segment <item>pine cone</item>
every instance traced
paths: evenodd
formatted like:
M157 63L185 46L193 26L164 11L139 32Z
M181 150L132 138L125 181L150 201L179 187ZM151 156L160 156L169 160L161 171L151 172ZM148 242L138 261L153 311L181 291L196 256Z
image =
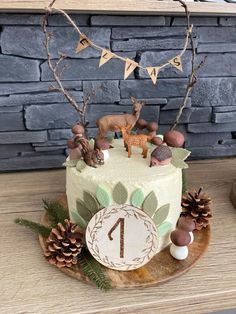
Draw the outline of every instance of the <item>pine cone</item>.
M67 219L63 223L58 223L56 227L52 229L52 230L49 236L46 240L46 250L44 254L49 263L55 265L60 268L65 267L71 267L72 265L77 263L77 259L82 249L83 245L82 238L83 238L83 234L77 225L72 223Z
M183 194L181 206L182 204L182 211L181 215L184 216L191 216L194 220L196 224L196 230L200 230L204 227L205 227L209 224L209 220L212 216L212 211L210 207L211 202L211 198L209 196L202 192L202 188L200 188L199 191L195 191L191 193L187 192L188 193L184 195Z

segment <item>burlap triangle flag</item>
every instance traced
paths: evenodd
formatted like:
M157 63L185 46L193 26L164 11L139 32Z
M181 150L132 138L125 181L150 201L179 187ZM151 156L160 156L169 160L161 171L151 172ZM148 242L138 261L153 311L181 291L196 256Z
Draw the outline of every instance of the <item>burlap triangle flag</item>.
M85 36L87 35L81 34L80 37L78 44L76 48L76 53L79 53L80 52L89 46L90 46L89 39Z
M124 75L124 79L127 79L129 75L133 72L138 65L139 64L134 61L128 58L126 58L125 69Z
M99 67L100 67L106 63L107 62L114 57L114 53L111 52L111 51L104 49L103 48L101 55L100 61L99 63Z
M155 85L157 81L157 77L160 69L160 67L146 67L146 69L154 85Z
M168 61L168 62L174 66L179 70L182 72L183 72L182 62L181 60L181 56L176 56L176 57Z

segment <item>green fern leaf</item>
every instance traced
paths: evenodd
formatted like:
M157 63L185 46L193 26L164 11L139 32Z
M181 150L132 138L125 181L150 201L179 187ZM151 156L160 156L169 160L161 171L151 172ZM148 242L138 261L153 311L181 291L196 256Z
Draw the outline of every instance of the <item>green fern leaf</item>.
M84 191L83 196L83 198L87 208L93 213L91 214L95 214L99 209L99 204L97 200L90 192Z
M187 158L191 153L191 152L183 148L172 148L172 154L173 158L179 159L183 161L187 159Z
M171 162L171 164L177 168L186 169L188 168L187 162L186 164L183 160L172 157Z
M164 222L164 221L167 217L169 213L170 205L171 204L166 204L164 205L157 209L157 210L154 214L152 218L156 226L157 226Z
M67 210L68 209L65 209L63 205L57 201L51 201L43 200L44 208L46 211L48 215L48 217L52 226L54 227L59 223L64 223L65 218L66 219L69 219L69 214Z
M157 229L158 235L161 237L165 236L167 233L174 229L172 223L171 223L167 221L163 223L158 226Z
M92 218L92 214L91 213L83 201L79 199L77 199L76 202L76 207L79 214L86 222L90 222L88 221Z
M41 224L35 222L20 218L17 218L15 221L15 223L28 228L43 236L44 237L48 237L51 231L51 228L45 226Z
M96 197L99 203L104 207L108 207L112 203L112 199L110 195L109 191L108 191L104 188L100 186L98 186L96 193Z
M92 137L89 141L89 145L90 149L94 150L92 149L94 149L95 141Z
M156 210L158 205L158 201L156 196L154 192L153 191L149 193L146 197L143 203L143 205L142 207L145 212L151 217L152 217Z
M131 197L131 204L136 207L141 207L143 203L145 196L144 198L144 194L142 190L143 189L136 189L133 193Z
M128 198L128 192L125 186L120 182L118 182L114 188L113 191L113 197L114 201L118 204L125 204Z
M184 168L182 171L182 194L186 193L187 189L187 183L186 172Z
M76 165L76 170L80 172L82 172L83 169L86 168L87 165L86 164L84 161L85 160L79 160Z
M78 263L81 269L86 276L99 288L104 291L107 291L112 289L111 284L104 272L102 267L91 255L86 249L83 249L81 253L78 258Z

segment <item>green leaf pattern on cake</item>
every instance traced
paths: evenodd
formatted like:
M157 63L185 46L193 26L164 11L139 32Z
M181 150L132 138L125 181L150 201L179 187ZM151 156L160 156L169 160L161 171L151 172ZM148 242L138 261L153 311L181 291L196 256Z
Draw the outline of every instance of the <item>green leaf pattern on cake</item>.
M191 153L191 152L183 148L171 148L172 154L171 164L175 166L177 168L185 169L188 168L187 162L186 164L185 161L187 158Z
M141 188L137 189L133 192L133 193L131 197L131 204L136 207L141 207L145 197L143 192Z
M98 186L96 191L96 195L94 195L90 192L84 190L83 196L83 200L77 199L76 203L76 207L77 211L72 211L71 216L72 220L80 225L84 229L94 214L100 210L101 208L105 208L111 205L118 204L120 205L128 203L128 191L126 187L120 182L111 189L105 186ZM163 236L169 231L173 228L172 224L166 220L168 216L170 208L170 204L164 204L158 208L158 200L156 194L152 191L145 196L143 191L141 188L137 188L132 194L130 200L130 204L136 207L141 209L148 215L152 218L156 226L159 235Z
M113 189L113 199L117 204L121 205L126 203L128 198L128 192L125 186L120 182L118 183L117 183L115 187Z
M96 193L96 196L98 201L103 207L107 207L112 204L112 197L110 195L109 191L104 187L98 186Z

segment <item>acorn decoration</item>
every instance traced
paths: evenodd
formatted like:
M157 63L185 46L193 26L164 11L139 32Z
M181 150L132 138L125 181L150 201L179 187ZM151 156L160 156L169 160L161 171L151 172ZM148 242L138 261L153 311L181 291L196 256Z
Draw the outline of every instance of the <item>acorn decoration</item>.
M56 227L52 229L51 233L46 240L46 245L45 243L46 249L44 254L49 263L54 265L60 268L66 267L70 267L76 264L78 260L78 255L80 254L83 247L83 234L78 226L67 219L63 223L58 223Z
M188 216L192 218L195 222L197 231L202 229L202 228L207 226L209 223L209 219L212 218L212 211L210 206L212 202L211 198L205 193L204 193L202 188L201 187L198 191L188 192L182 197L182 211L181 215L184 216Z
M158 165L166 165L170 163L171 161L172 153L170 148L166 145L159 145L152 151L151 156L150 167Z
M179 131L175 130L170 130L164 134L164 139L163 139L166 144L171 147L182 147L184 145L185 139L184 135Z
M170 247L170 253L175 259L179 260L183 260L187 258L188 256L188 245L192 243L193 241L193 234L192 232L195 228L195 224L193 220L186 217L180 217L177 223L177 225L176 230L175 230L171 233L170 238L172 243Z

